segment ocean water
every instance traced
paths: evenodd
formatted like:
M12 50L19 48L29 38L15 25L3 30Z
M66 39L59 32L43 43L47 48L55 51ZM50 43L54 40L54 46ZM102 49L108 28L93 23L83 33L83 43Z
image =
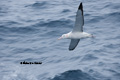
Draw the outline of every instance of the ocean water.
M120 0L64 0L0 0L0 80L120 80ZM82 39L79 43L75 50L71 51L67 50L71 40L65 39L61 40L57 40L62 34L67 33L72 30L75 20L76 12L80 2L83 2L85 24L84 25L84 31L92 34L96 36L93 40L92 38ZM38 62L42 62L42 64L19 64L24 61L31 62L37 61Z

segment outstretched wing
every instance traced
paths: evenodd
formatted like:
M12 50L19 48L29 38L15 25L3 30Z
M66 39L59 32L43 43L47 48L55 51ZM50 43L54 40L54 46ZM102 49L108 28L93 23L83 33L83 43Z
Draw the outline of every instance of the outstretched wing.
M75 25L72 32L83 32L84 19L83 11L83 7L82 2L81 2L78 8L77 14L76 17Z
M80 40L81 39L71 39L70 45L69 46L69 50L74 50L75 48L78 44Z

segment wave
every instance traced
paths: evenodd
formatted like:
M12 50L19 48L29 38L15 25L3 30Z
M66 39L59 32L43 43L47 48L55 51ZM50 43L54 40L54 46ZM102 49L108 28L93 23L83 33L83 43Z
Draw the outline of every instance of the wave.
M104 20L105 17L99 16L94 16L90 19L86 20L88 24L89 22L91 24L92 23L96 23L102 21L100 20ZM90 15L89 14L89 16L90 16Z
M96 57L92 54L87 54L83 57L82 61L85 61L96 60L99 58L97 57Z
M32 7L36 9L42 9L47 7L48 3L45 1L41 2L36 2L32 4L31 4L24 7Z
M70 12L70 10L69 9L65 9L61 12L64 13Z
M8 14L8 8L3 5L2 7L0 4L0 16L4 16L7 12Z
M67 71L63 73L61 73L61 74L56 76L52 79L49 80L98 80L88 74L84 72L83 72L80 70L70 70L68 71Z
M113 17L118 18L116 17L120 16L120 12L114 12L107 14L106 17Z
M120 47L120 44L107 44L109 45L104 45L104 47L112 49L116 49L116 48Z
M7 34L14 33L22 33L20 34L31 33L33 32L37 29L30 27L10 27L0 26L0 33L6 33L4 34L9 33Z
M73 26L73 21L69 19L59 19L59 20L45 21L41 21L32 25L28 26L22 26L22 24L14 21L1 22L0 25L0 33L6 33L4 34L8 33L6 34L15 33L25 34L28 33L32 33L40 31L44 31L47 32L44 34L52 34L56 33L56 28L63 29L63 27L69 29L67 28L72 28ZM50 30L51 31L45 31L48 30L48 28L55 28ZM20 27L15 27L18 26Z
M59 19L61 20L56 20L45 22L47 21L43 22L38 22L40 23L33 25L36 26L42 26L45 27L43 26L48 27L64 27L68 26L72 27L71 24L72 23L74 23L69 19L65 20L67 19Z
M111 2L107 3L106 4L103 8L107 8L116 9L114 10L119 9L120 9L120 7L119 3L109 3Z

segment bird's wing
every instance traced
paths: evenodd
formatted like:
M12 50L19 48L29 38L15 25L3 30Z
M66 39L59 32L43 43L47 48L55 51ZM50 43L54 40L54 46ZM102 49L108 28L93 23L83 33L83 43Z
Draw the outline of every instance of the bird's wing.
M71 39L70 45L69 46L69 50L74 50L75 48L78 44L80 40L81 39Z
M83 7L82 2L81 2L78 8L76 18L75 25L72 32L83 32L84 19L83 11Z

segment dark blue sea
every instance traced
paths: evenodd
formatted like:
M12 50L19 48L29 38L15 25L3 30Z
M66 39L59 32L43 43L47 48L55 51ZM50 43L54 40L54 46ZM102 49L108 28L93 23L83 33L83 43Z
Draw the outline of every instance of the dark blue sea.
M0 80L120 80L120 0L0 0ZM80 40L78 45L75 50L71 51L68 50L69 45L71 40L67 39L57 40L61 35L72 31L75 21L76 12L81 1L83 3L84 15L84 31L92 34L96 36L95 38L89 38ZM29 62L42 62L42 64L19 64L24 61Z

